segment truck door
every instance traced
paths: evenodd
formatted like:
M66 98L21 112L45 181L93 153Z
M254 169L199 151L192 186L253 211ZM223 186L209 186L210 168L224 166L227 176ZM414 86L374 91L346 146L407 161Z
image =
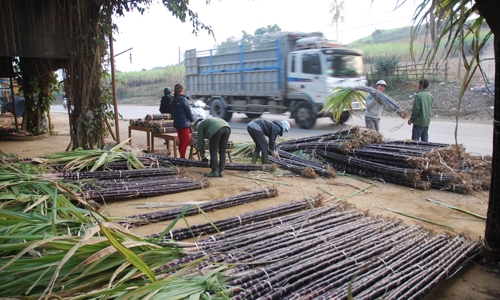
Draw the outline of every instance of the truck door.
M304 80L301 80L301 91L309 95L313 102L318 103L323 103L325 98L327 94L327 90L325 75L323 71L321 56L319 52L306 52L302 54L300 61L302 73L298 76Z

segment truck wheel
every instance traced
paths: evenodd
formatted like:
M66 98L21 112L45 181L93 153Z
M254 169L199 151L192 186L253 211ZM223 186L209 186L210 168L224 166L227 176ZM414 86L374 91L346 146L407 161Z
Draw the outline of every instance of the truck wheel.
M295 114L295 121L298 126L303 129L310 129L315 125L316 119L316 115L312 110L309 104L305 103L301 103L297 108Z
M223 119L226 121L230 120L232 116L232 112L228 112L228 111L223 102L221 99L216 99L212 101L210 109L211 113L212 116L215 117Z
M245 115L249 118L253 118L251 119L258 118L263 114L253 113L245 113Z
M338 124L342 124L346 122L347 122L350 117L350 113L347 111L343 111L339 119L339 120ZM334 123L336 123L336 121L334 117L333 116L332 114L331 118Z

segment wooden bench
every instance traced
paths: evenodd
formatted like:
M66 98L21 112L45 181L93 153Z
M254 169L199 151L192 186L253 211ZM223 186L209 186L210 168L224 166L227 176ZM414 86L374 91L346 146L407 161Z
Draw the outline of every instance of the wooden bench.
M146 132L147 144L147 152L150 152L151 137L150 139L151 128L144 127L138 126L134 126L130 125L128 129L128 134L129 140L130 138L129 144L132 145L131 132L133 130L142 131Z
M151 132L151 152L154 153L154 138L157 138L164 139L166 144L167 150L170 150L170 142L172 142L173 146L174 157L177 158L177 153L178 153L177 149L178 137L177 133L155 133Z

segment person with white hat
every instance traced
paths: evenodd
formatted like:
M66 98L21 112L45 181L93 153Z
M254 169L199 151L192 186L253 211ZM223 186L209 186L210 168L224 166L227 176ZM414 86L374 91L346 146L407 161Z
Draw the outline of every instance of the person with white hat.
M379 132L379 123L384 105L381 100L376 97L374 93L368 95L366 99L366 104L365 123L366 127ZM376 84L376 89L380 91L380 92L384 92L387 84L384 80L379 80Z
M247 126L247 130L249 134L253 140L255 144L255 148L252 159L252 164L256 164L260 152L262 164L268 164L268 151L270 150L273 156L280 160L278 152L276 150L276 138L282 135L290 130L290 125L288 121L279 121L275 120L271 121L265 119L259 118L250 122ZM266 139L266 136L269 140L269 145Z

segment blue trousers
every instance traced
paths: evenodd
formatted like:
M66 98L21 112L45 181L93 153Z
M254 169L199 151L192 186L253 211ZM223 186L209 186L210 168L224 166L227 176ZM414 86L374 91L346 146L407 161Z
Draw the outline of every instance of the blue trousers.
M426 142L428 142L428 126L420 126L413 124L412 133L412 140L418 141L420 140Z

